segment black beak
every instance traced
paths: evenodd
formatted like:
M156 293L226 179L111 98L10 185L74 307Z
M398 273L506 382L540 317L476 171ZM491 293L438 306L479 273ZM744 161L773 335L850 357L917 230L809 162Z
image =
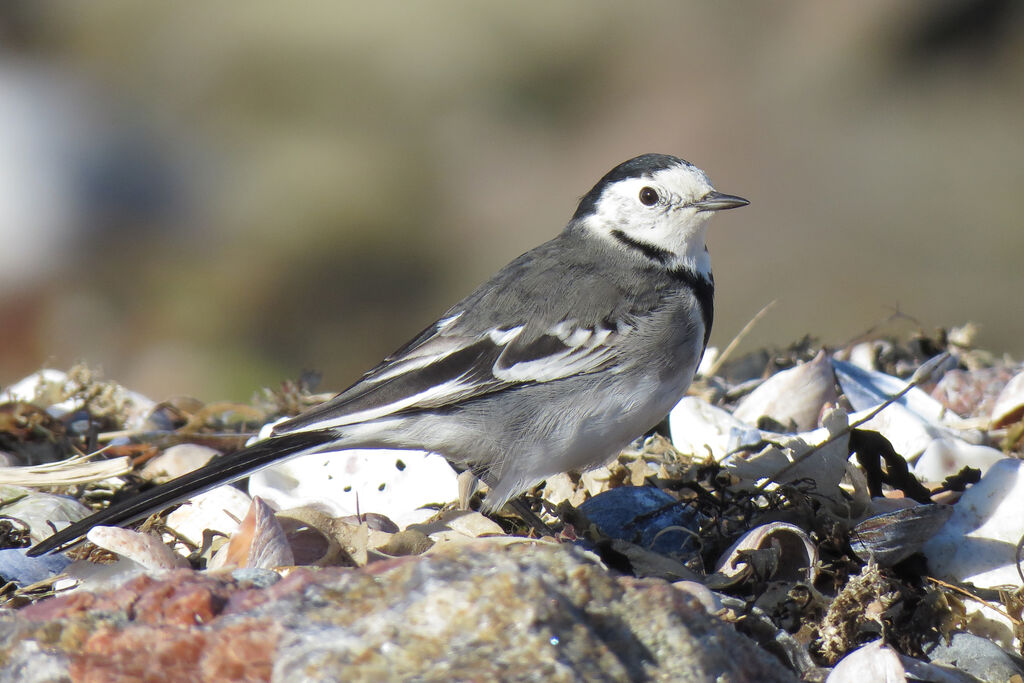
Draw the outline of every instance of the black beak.
M698 211L717 211L736 208L748 205L749 201L741 197L712 191L707 194L702 198L692 204Z

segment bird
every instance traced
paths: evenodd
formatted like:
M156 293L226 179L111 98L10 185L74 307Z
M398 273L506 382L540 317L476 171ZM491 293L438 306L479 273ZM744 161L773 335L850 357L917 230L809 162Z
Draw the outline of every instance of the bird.
M706 239L709 218L714 212L745 206L749 200L716 191L704 171L683 159L667 154L642 154L613 167L581 198L570 220L556 237L519 256L349 387L331 399L273 427L267 437L196 470L98 512L59 531L28 550L32 557L76 545L93 525L123 526L201 493L299 455L357 448L404 449L440 453L459 471L469 470L489 487L483 508L494 511L553 474L598 467L662 420L688 389L707 345L712 326L714 282Z

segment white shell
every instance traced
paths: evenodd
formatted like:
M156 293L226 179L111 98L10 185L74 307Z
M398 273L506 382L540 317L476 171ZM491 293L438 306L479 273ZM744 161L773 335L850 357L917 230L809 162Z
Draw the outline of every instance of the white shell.
M208 564L208 568L213 569L226 567L271 569L294 564L294 556L286 535L273 510L258 497L254 497L248 512L229 542L220 548Z
M247 494L232 486L221 486L196 496L185 503L167 517L167 526L197 546L202 546L203 532L208 529L230 536L237 528L240 522L247 514L251 500Z
M992 427L1002 427L1024 418L1024 372L1020 372L1013 377L1002 390L996 400L992 412Z
M907 460L912 461L924 451L935 439L946 438L957 438L955 433L928 422L899 404L892 404L870 419L862 423L859 428L879 432L891 443L895 451ZM874 409L870 409L851 414L850 422L858 422L869 415Z
M876 371L866 371L850 363L834 360L833 365L836 376L847 399L855 411L861 411L873 408L906 388L908 381ZM936 425L941 424L956 425L962 423L963 419L945 408L941 403L919 388L914 386L894 404L904 407L922 418Z
M982 588L1008 586L1012 590L1020 587L1020 580L1015 561L1016 547L1024 531L1024 461L1008 458L994 464L978 483L969 488L955 505L953 515L946 524L923 548L932 575L958 582L966 582ZM1016 626L1007 616L974 600L964 600L971 632L987 637L1005 649L1015 650L1021 647L1020 640L1014 636Z
M742 400L733 413L736 418L750 424L756 424L759 417L766 416L785 426L794 421L797 431L806 431L816 427L825 404L836 401L838 397L835 387L835 378L829 357L822 351L811 361L773 375Z
M89 508L70 497L44 493L28 488L11 485L1 485L0 490L0 500L9 502L2 507L2 516L20 521L28 525L32 542L37 543L52 535L54 531L51 523L59 530L88 516L92 512Z
M943 528L924 547L930 570L937 576L961 582L969 582L981 588L989 588L1005 585L1020 586L1020 581L1015 562L1015 547L1024 533L1024 461L1012 458L1006 458L994 464L978 483L969 488L955 505L953 515Z
M980 469L983 475L995 463L1005 458L1005 454L998 450L987 446L970 444L960 439L945 437L933 440L925 449L913 466L913 473L921 480L935 482L940 482L947 477L958 472L965 466Z
M453 534L468 539L499 535L505 535L500 525L478 512L462 510L447 510L437 518L428 523L413 525L409 529L418 530L433 540L449 540Z
M850 363L866 371L877 371L876 359L881 345L886 344L883 341L872 341L862 342L855 345L846 352L845 356Z
M99 526L88 530L87 539L94 544L135 562L148 570L166 570L191 566L185 558L177 554L155 535L117 527Z
M737 540L722 556L716 569L717 573L728 578L736 578L743 570L743 563L735 563L741 551L761 549L767 546L774 540L782 545L778 572L776 576L777 580L814 580L817 574L818 556L817 548L804 531L795 525L782 522L771 522L757 527L749 531Z
M971 432L955 429L967 423L919 388L914 387L904 396L861 425L863 429L878 431L890 441L897 453L910 461L920 454L936 439L964 439L971 436ZM858 412L850 415L851 424L866 417L890 396L897 394L907 385L907 381L877 372L867 372L849 363L833 361L836 374L846 397Z
M196 444L179 444L168 448L158 455L147 462L139 474L149 480L159 483L164 482L195 470L209 462L215 456L220 452L212 448Z
M796 435L780 435L763 432L764 437L779 445L769 447L749 458L728 458L723 463L732 473L749 482L757 482L766 477L771 477L781 484L801 479L810 479L814 481L818 492L827 496L835 493L838 502L838 485L846 473L849 454L849 434L843 433L848 425L847 416L840 409L828 412L823 421L826 427ZM818 446L830 438L835 439L824 446ZM813 448L813 453L804 457Z
M716 461L722 461L727 455L743 446L755 445L761 441L763 436L759 430L738 419L726 410L716 407L697 397L685 397L670 411L669 420L673 446L682 453L692 454L701 460L709 455Z
M446 503L457 499L459 495L457 475L442 456L413 451L379 450L347 450L314 454L295 458L252 475L249 482L249 493L260 497L273 507L280 510L309 506L319 507L334 517L373 512L385 515L401 527L428 519L437 511L423 507L433 503Z
M881 683L904 683L908 680L906 671L899 656L891 647L884 645L883 640L877 640L861 647L848 654L840 660L826 678L825 683L863 683L867 681L875 681Z

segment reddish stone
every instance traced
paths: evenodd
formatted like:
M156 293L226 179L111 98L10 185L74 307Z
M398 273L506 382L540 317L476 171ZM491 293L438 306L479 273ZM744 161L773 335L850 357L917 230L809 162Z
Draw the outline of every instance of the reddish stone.
M219 629L212 634L200 662L200 670L202 681L242 681L269 680L272 672L273 660L281 633L281 626L274 621L249 619L244 622Z
M69 672L74 683L117 683L131 681L145 683L161 681L199 681L199 662L207 645L208 635L197 629L158 628L146 626L132 626L121 630L101 629L88 639L81 652L72 656Z
M108 612L128 611L138 598L140 594L156 583L158 580L148 575L140 575L126 582L116 589L105 591L96 595L96 601L92 608L93 611Z
M145 590L138 598L133 607L134 618L141 622L151 624L168 624L186 626L208 623L220 613L227 602L229 591L222 583L205 576L189 571L186 580L176 580L184 577L175 577L158 583Z
M71 618L90 611L97 600L95 594L84 592L77 592L66 595L57 596L28 605L19 610L19 615L33 621L45 621L53 619Z

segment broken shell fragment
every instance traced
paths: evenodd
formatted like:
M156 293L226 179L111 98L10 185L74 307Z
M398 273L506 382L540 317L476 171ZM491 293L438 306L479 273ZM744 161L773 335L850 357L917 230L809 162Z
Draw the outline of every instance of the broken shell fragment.
M882 373L865 371L849 363L834 361L836 375L846 397L857 412L849 416L852 423L876 414L859 426L863 429L879 432L891 443L895 451L909 461L915 460L935 439L974 440L981 437L977 432L964 429L966 422L918 387L913 387L902 397L878 412L878 406L905 389L907 381Z
M117 527L99 526L88 530L87 539L95 545L137 563L148 570L167 570L177 568L189 567L189 562L166 545L155 535Z
M141 476L156 483L163 483L193 471L206 464L215 456L220 455L219 451L203 445L188 443L171 446L147 462L140 472Z
M414 451L380 450L352 450L318 453L295 458L253 474L249 480L249 494L262 498L276 509L284 510L306 506L317 506L335 517L372 512L385 515L402 527L429 519L436 511L430 504L445 503L459 498L457 475L442 456Z
M939 577L956 581L966 581L984 589L1004 585L1020 585L1020 579L1015 557L1017 544L1024 535L1024 516L1021 512L1021 502L1024 498L1024 461L1013 458L1006 458L993 465L978 483L967 489L953 508L953 514L946 524L924 547L930 569Z
M816 427L823 408L828 403L836 402L838 395L835 388L835 379L830 358L822 351L809 362L778 373L769 378L742 400L733 413L736 418L750 424L756 424L761 416L765 416L782 425L795 425L795 432L807 431Z
M752 552L776 547L778 552L777 563L771 576L762 578L770 578L781 581L790 581L815 580L818 570L818 549L805 532L795 525L783 522L772 522L757 527L744 534L725 552L719 562L716 573L730 582L716 584L717 588L738 583L744 580L748 573L749 561L745 558Z
M960 439L946 437L935 439L926 447L914 464L913 471L918 478L925 481L938 482L958 472L964 467L978 468L983 474L995 463L1005 458L1003 452L988 446L970 444Z
M726 456L742 447L759 444L763 439L762 432L740 420L724 409L714 406L700 398L687 396L680 400L670 413L669 422L673 446L681 453L691 454L700 459L710 456L717 462L722 461Z
M1020 372L1010 380L1000 393L995 402L992 412L992 424L994 428L1004 427L1024 419L1024 372Z
M0 501L4 501L3 516L28 529L31 541L36 544L53 534L55 528L59 530L88 516L91 512L89 508L71 497L40 492L29 488L11 485L0 485Z
M64 553L57 553L35 557L27 557L25 548L1 548L0 553L0 575L8 582L12 582L22 587L30 585L47 579L63 572L72 561Z
M84 366L80 365L68 372L55 369L43 369L13 384L0 393L0 403L12 401L22 401L35 404L45 409L48 414L58 418L73 412L82 406L82 384L89 384L90 394L100 394L104 402L122 418L127 429L137 429L142 427L146 415L155 404L152 400L113 382L100 379Z
M857 524L850 533L850 545L857 557L866 563L871 557L881 566L893 566L921 549L925 543L933 537L952 515L953 506L928 504L910 507L872 516Z
M229 536L238 528L239 523L247 514L251 501L248 495L233 486L220 486L192 498L168 515L165 525L197 547L202 545L204 532L207 530Z
M803 479L813 481L817 490L825 495L839 500L838 485L846 473L849 450L848 422L845 413L838 409L827 412L823 420L824 428L795 435L772 435L765 432L765 438L774 442L748 458L735 457L726 459L725 465L731 473L746 481L759 482L767 477L778 483L786 483Z
M294 555L288 541L286 533L276 518L273 510L258 497L254 497L247 513L228 543L221 548L210 561L208 568L230 567L235 568L270 568L294 565Z
M334 527L339 521L312 507L307 507L279 512L277 518L285 532L295 557L295 564L300 565L327 566L354 566L354 561L341 546L334 532Z
M833 365L836 377L840 384L845 396L855 411L871 409L904 391L906 393L894 402L926 420L937 425L943 423L954 425L964 422L961 418L945 408L940 402L918 387L907 389L908 381L881 372L864 370L852 364L834 360Z

